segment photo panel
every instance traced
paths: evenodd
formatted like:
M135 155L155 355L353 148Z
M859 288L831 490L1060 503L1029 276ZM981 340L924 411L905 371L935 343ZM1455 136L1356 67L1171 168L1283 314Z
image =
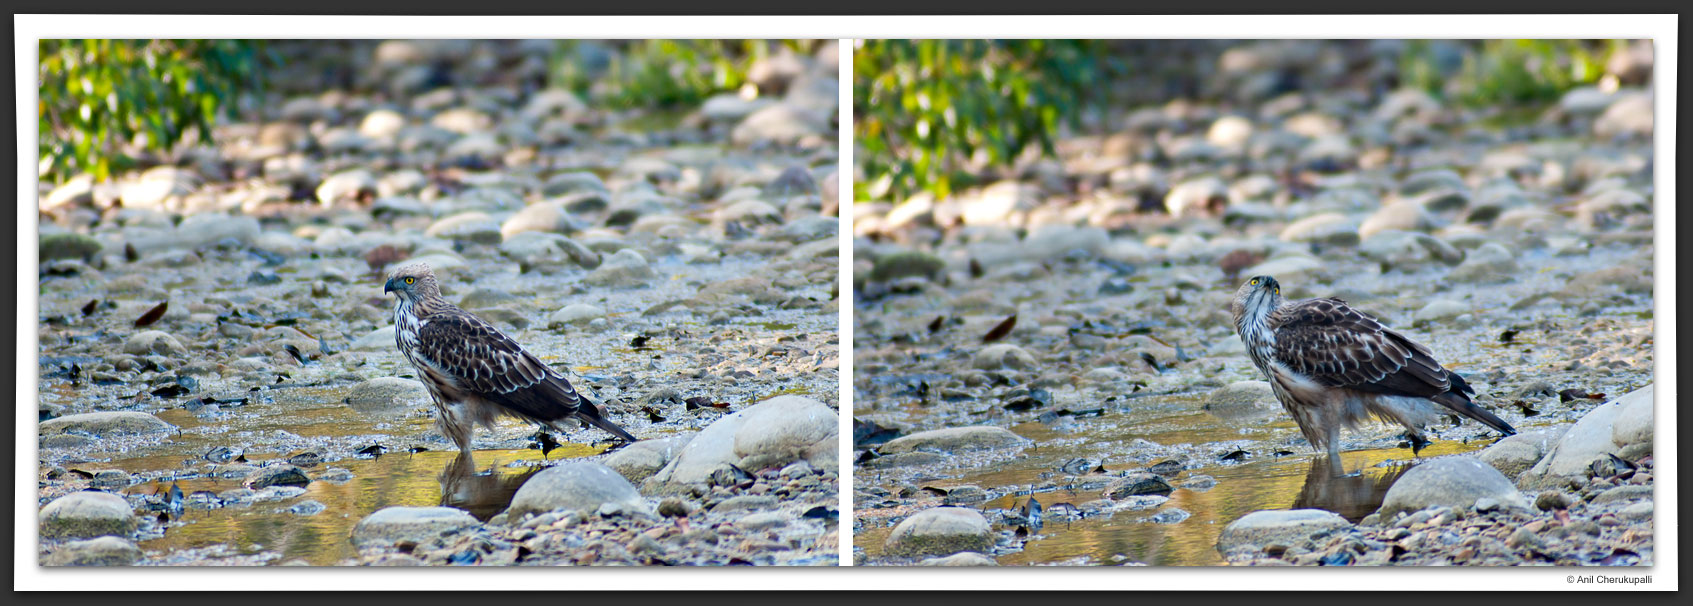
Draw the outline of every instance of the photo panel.
M37 531L39 566L437 566L678 565L833 566L839 563L839 45L836 40L266 39L40 39L39 50Z
M1282 40L868 39L854 42L853 342L854 564L874 566L949 565L1649 566L1653 564L1654 48L1653 40Z

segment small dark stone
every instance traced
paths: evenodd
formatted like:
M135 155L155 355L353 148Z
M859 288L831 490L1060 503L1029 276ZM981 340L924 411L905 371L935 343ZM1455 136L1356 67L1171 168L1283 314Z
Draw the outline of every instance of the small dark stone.
M1536 508L1545 511L1561 510L1566 509L1571 505L1571 499L1563 493L1555 491L1546 491L1539 494L1534 503Z
M1131 496L1148 495L1168 495L1174 490L1164 479L1154 474L1143 472L1131 472L1108 488L1106 496L1113 499L1120 499Z
M243 482L244 487L255 490L273 486L307 486L311 480L304 472L297 467L287 464L281 464L264 467L248 475Z
M248 284L259 285L273 285L281 282L282 280L274 271L262 270L256 270L249 275L248 280Z

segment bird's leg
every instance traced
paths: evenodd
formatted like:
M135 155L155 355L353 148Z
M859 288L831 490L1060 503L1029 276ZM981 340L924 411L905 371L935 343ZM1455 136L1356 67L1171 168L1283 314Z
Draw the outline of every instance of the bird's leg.
M1327 451L1330 471L1333 477L1342 477L1346 476L1345 467L1340 456L1340 427L1337 425L1327 428Z

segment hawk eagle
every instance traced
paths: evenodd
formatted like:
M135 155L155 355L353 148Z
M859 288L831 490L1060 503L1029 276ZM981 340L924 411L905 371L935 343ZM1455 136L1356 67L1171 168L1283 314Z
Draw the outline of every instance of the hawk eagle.
M1368 417L1403 425L1409 432L1414 454L1428 444L1421 429L1444 414L1454 414L1474 420L1508 436L1517 433L1508 423L1472 402L1469 396L1476 392L1459 375L1442 367L1426 348L1333 297L1289 302L1282 298L1278 282L1270 276L1256 276L1242 284L1231 304L1235 325L1252 362L1266 376L1278 400L1291 415L1314 448L1327 450L1332 471L1341 473L1338 438L1341 427L1355 428Z
M605 418L599 408L577 392L563 376L487 322L443 299L431 268L425 263L412 263L393 270L383 288L397 296L394 319L398 349L417 370L436 407L438 428L466 454L471 452L471 435L475 424L490 428L495 418L505 415L557 428L557 422L573 416L607 431L628 443L638 439Z

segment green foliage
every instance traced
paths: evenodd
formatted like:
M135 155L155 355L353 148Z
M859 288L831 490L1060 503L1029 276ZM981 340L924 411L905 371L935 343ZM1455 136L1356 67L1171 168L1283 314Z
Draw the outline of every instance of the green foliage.
M942 197L973 182L974 175L965 167L973 163L1006 168L1031 144L1050 156L1061 120L1074 126L1088 103L1102 103L1107 73L1104 42L1081 40L867 40L859 42L854 55L854 91L855 140L867 183L854 184L859 199L902 199L920 190Z
M687 40L649 39L644 40L589 41L561 40L551 68L552 85L569 89L601 106L623 109L638 107L671 107L697 104L713 94L736 90L746 84L749 70L754 63L773 54L783 45L801 54L809 54L820 40Z
M59 182L78 172L88 172L101 181L134 164L131 150L166 151L192 133L199 142L211 142L211 130L220 113L233 116L237 97L246 91L261 89L262 42L246 40L76 40L48 39L39 41L38 102L40 177Z
M1408 45L1400 63L1401 83L1472 106L1532 103L1554 100L1572 88L1597 82L1604 75L1604 65L1611 52L1623 48L1627 41L1609 40L1532 39L1467 41L1462 47L1460 63L1442 62L1433 45L1427 41L1415 41Z

